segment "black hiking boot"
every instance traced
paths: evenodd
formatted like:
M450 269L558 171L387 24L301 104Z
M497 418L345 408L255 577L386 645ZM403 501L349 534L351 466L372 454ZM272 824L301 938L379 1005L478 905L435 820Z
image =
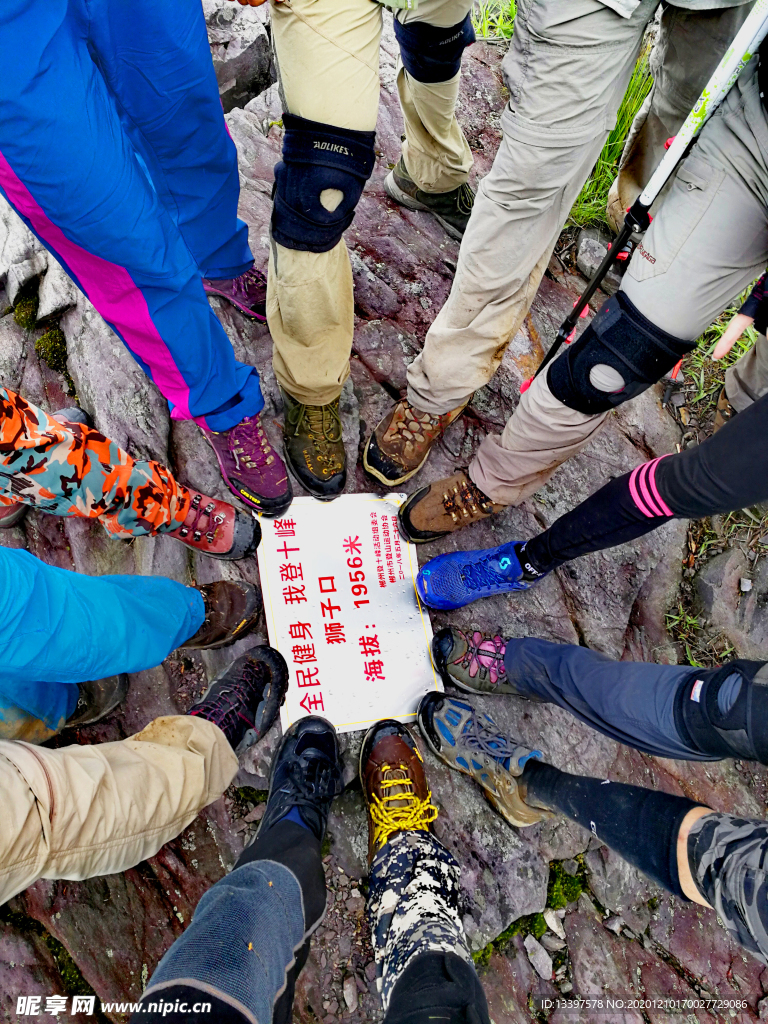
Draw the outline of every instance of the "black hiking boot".
M284 700L288 684L288 670L282 655L274 648L265 645L254 647L231 664L212 681L203 697L189 710L188 715L202 717L218 726L224 733L233 749L242 752L263 737L271 726Z
M302 819L320 842L324 837L332 799L341 792L342 767L337 735L332 725L320 716L307 716L292 725L285 734L272 763L269 794L260 830L261 834L283 819L292 809L297 808Z
M128 675L118 674L110 677L78 684L79 695L75 710L66 722L64 728L68 728L93 724L110 714L126 697L129 686Z
M316 498L327 501L336 498L342 491L346 482L346 455L342 437L342 425L339 410L339 399L322 406L307 405L299 402L281 388L284 405L284 433L285 455L288 466L305 489Z
M420 189L410 176L401 156L393 170L386 176L384 183L385 190L391 199L409 209L432 213L448 234L453 238L460 241L464 235L471 213L475 197L473 189L466 183L451 191L440 193L427 193Z

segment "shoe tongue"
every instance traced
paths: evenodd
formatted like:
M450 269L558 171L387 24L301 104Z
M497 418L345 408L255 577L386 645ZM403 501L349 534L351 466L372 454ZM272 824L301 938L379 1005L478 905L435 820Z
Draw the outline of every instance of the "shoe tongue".
M481 737L480 741L481 747L502 766L505 770L509 770L511 762L511 756L507 755L505 751L506 744L501 739ZM464 726L463 733L468 734L472 734L472 720L470 719Z
M394 808L406 806L412 803L415 791L409 772L403 766L392 767L382 770L382 781L393 782L399 779L400 785L390 785L382 789L381 796L393 798L388 801L389 806Z

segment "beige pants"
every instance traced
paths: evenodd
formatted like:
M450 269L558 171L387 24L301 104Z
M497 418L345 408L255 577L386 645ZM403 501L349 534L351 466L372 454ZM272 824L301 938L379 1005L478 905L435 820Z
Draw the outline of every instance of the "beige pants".
M167 842L177 836L203 808L219 797L231 782L238 768L238 761L223 733L213 724L199 717L169 716L156 719L137 735L121 741L88 746L73 745L54 750L11 741L0 741L0 790L3 795L3 822L0 831L0 905L39 878L80 879L123 871L154 855Z
M375 130L379 101L379 48L382 26L382 7L371 0L286 0L272 5L272 31L285 110L297 116L342 128L363 131ZM343 239L327 253L298 252L272 241L268 277L267 318L274 345L273 364L278 382L293 397L309 404L325 404L337 398L348 375L354 320L353 281L346 245ZM405 125L403 156L410 175L425 192L449 192L466 181L472 165L471 153L456 120L454 110L458 94L459 76L441 84L418 83L399 65L397 83ZM416 11L399 12L401 22L419 21L447 28L464 20L472 0L421 0Z
M725 379L725 389L728 400L737 412L743 411L750 405L768 392L768 338L764 335L760 334L755 345L733 366L727 371Z
M456 278L449 298L429 331L423 351L408 369L408 398L417 408L442 414L459 405L490 379L528 310L565 219L606 138L635 62L645 26L658 5L652 0L639 5L631 19L622 18L595 0L524 0L518 6L518 23L504 68L512 96L501 120L505 135L490 174L483 180L462 246ZM496 502L517 503L541 486L557 466L577 452L593 437L606 417L576 413L555 400L542 380L525 393L501 436L486 437L469 469L471 478ZM696 275L692 250L679 267L687 276L681 288L679 273L664 308L686 311L688 329L694 329L704 316L704 327L732 296L721 293L745 273L744 260L737 273L706 295L701 287L687 306L679 301ZM709 47L705 60L695 60L702 46L702 32L688 30L699 14L675 10L666 30L665 52L683 58L689 73L705 79L716 56ZM687 94L675 88L675 75L657 82L655 104L675 130L687 112ZM729 26L715 37L722 42L748 8L742 7L704 15L711 28L719 14ZM680 203L673 232L686 239L695 225L685 203ZM654 302L630 296L647 316L657 322ZM710 244L712 262L725 267L715 247ZM658 324L671 333L687 338L672 326ZM745 261L751 267L758 248ZM701 200L696 190L687 197ZM672 113L677 103L677 125Z

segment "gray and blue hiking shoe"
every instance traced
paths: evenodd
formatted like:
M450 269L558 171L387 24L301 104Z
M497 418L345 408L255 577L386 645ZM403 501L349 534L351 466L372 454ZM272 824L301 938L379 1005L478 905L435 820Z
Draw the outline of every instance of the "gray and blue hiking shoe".
M528 579L518 557L518 549L524 542L512 541L496 548L448 553L437 556L421 568L418 574L416 584L419 596L428 607L440 610L455 610L482 598L510 592L528 590L539 579Z
M527 761L532 758L542 759L542 752L528 748L504 736L489 715L474 708L471 703L433 691L424 696L418 708L417 717L421 732L433 753L449 767L473 778L483 789L489 802L511 825L520 827L534 824L552 815L548 812L526 804L520 794L517 781Z

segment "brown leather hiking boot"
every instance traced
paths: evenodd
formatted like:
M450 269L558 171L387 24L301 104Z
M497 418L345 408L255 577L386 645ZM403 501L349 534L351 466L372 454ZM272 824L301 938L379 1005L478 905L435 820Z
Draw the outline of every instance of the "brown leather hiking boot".
M466 403L443 415L422 412L415 408L405 399L401 399L379 423L370 436L363 455L363 466L367 473L386 485L396 485L402 483L414 475L425 462L433 445L442 437L448 426L456 420L465 407Z
M304 488L317 499L328 501L334 499L342 492L346 482L346 455L342 435L342 425L339 409L339 399L322 406L307 405L296 400L281 388L284 407L284 451L287 464Z
M717 402L713 428L713 432L716 432L734 417L737 415L737 410L733 407L729 401L724 386L720 391Z
M429 212L433 214L444 229L453 238L460 241L466 229L475 199L475 193L467 182L457 188L445 193L427 193L420 189L408 172L401 156L393 170L386 176L384 184L385 190L391 199L409 209Z
M359 772L368 814L369 836L368 858L370 864L379 850L395 835L403 831L431 831L431 823L436 819L438 812L432 801L424 770L423 759L414 738L405 726L394 720L382 720L370 728L364 739L360 755Z
M219 581L197 587L203 598L205 605L205 621L196 634L179 647L185 649L216 649L228 646L245 636L255 627L262 607L258 589L251 583L228 581Z
M495 503L472 482L464 468L451 476L428 485L413 493L400 508L398 518L401 534L412 543L424 543L438 539L462 527L482 520L502 510L506 506Z

